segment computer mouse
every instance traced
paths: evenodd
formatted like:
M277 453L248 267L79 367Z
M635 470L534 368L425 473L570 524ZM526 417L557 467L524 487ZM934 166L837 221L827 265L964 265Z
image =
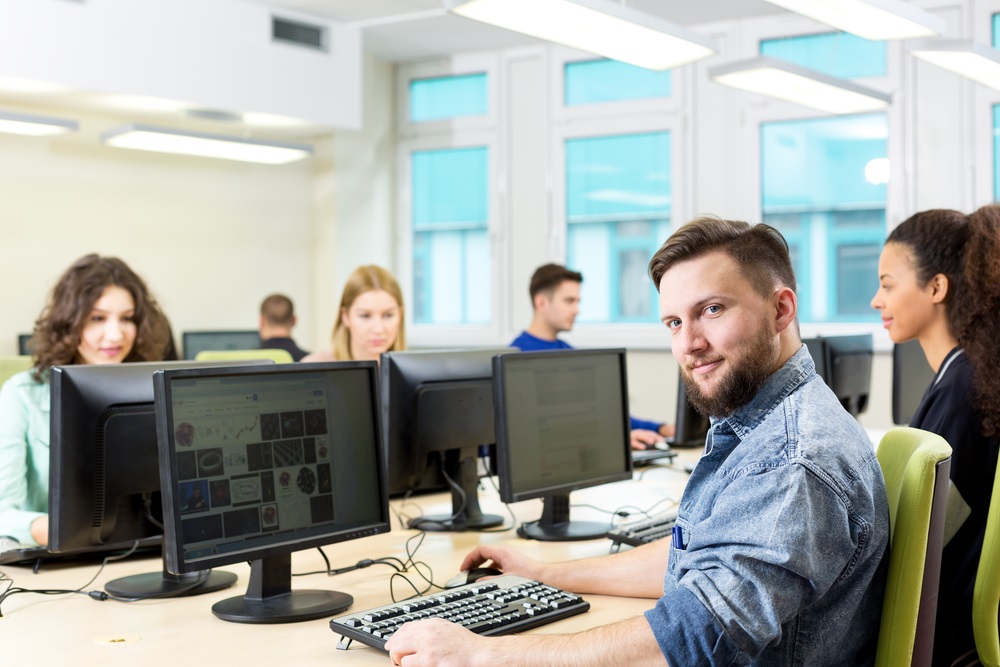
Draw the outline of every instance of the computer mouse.
M447 589L473 583L484 577L497 576L504 573L500 570L488 567L479 567L471 570L461 572L447 581L444 587Z
M670 451L670 445L664 440L659 440L652 444L652 448L657 450L664 451Z

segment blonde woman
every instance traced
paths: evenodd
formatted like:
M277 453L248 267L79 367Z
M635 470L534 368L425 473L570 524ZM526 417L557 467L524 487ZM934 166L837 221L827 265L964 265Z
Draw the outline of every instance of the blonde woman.
M302 361L364 360L378 360L383 352L405 350L404 302L400 288L396 280L387 270L375 265L360 266L349 276L342 295L337 322L334 327L332 339L332 350L316 352L305 357Z

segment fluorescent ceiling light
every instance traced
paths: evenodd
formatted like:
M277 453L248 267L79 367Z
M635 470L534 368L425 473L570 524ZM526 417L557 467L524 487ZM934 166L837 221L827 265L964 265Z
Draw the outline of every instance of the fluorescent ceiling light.
M77 121L37 115L0 111L0 132L31 136L49 136L63 134L76 131L79 125Z
M761 56L747 60L718 66L708 70L708 76L719 83L744 90L780 99L834 114L846 114L879 110L888 106L892 99L889 95L772 57Z
M927 40L909 46L910 53L916 57L976 81L994 89L1000 90L1000 51L980 43L967 40Z
M945 24L942 19L903 0L766 0L769 2L843 31L871 40L903 39L917 37L927 37L943 33Z
M100 140L107 145L125 148L206 157L210 157L265 164L284 164L310 157L313 149L307 145L260 141L222 135L162 128L139 124L132 124L103 132Z
M665 70L710 56L718 51L715 41L674 24L642 12L604 0L446 0L446 5L452 13L541 39L568 46L616 60L653 70Z

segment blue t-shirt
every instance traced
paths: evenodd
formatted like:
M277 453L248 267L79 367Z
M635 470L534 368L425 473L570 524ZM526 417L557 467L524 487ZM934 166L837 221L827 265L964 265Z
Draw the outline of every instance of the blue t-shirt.
M525 331L524 331L510 343L510 347L516 348L522 351L541 351L564 350L574 349L571 345L559 339L549 340L539 338ZM643 429L658 432L663 423L639 419L630 415L630 430Z

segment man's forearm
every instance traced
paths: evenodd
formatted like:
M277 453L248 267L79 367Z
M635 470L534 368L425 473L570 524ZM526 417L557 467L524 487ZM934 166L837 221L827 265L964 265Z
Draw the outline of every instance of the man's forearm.
M539 578L548 584L574 592L657 599L662 595L663 581L670 549L669 538L616 554L587 559L582 561L557 563L542 566Z

